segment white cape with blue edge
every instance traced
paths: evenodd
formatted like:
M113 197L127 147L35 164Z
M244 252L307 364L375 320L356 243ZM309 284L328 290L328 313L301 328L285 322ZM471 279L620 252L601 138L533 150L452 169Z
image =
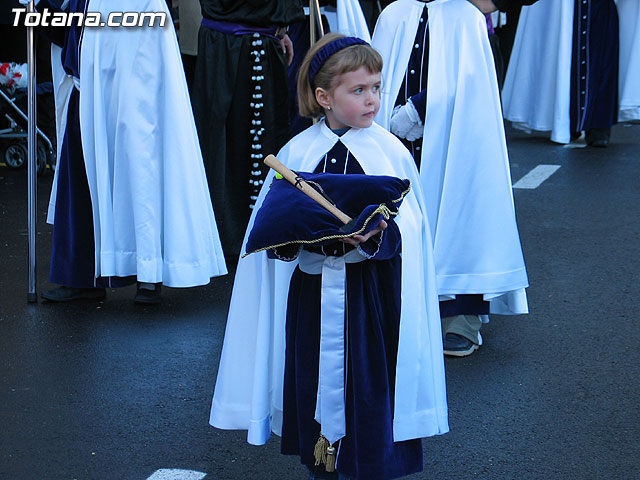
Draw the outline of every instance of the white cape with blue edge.
M340 139L358 161L367 174L389 175L412 180L413 189L405 198L396 219L402 235L402 301L395 390L395 404L393 424L394 442L446 433L448 429L448 419L441 330L430 234L418 174L410 154L396 138L376 124L366 129L352 129L339 138L321 121L295 137L278 153L278 159L293 170L313 171L321 159ZM269 259L264 251L240 259L236 274L209 422L217 428L248 430L248 443L264 444L272 433L281 434L283 413L283 387L285 348L285 320L290 279L297 262L288 263ZM261 191L247 230L251 230L256 213L263 201L273 176L271 171Z
M570 108L571 70L573 39L574 0L540 0L533 5L522 8L502 93L504 112L504 118L513 122L515 127L528 131L549 131L552 141L565 144L571 142Z
M227 273L211 202L177 41L166 4L163 0L89 0L88 11L101 13L103 20L116 11L165 12L168 18L165 27L115 28L85 28L83 36L80 57L80 117L84 158L92 204L94 224L96 277L125 276L135 275L140 282L159 283L173 287L186 287L208 284L211 277ZM53 51L59 146L65 129L67 103L73 87L73 79L66 75L60 64L60 48ZM49 208L49 223L55 222L56 176Z
M439 293L445 300L459 294L482 294L490 303L490 313L509 314L529 313L525 290L528 282L516 220L506 142L493 57L489 43L485 18L478 9L466 0L438 0L427 3L429 28L429 52L426 117L423 137L420 176L431 223ZM382 105L376 121L388 127L391 113L407 68L424 3L417 0L398 0L386 8L378 19L372 45L381 52L384 59Z

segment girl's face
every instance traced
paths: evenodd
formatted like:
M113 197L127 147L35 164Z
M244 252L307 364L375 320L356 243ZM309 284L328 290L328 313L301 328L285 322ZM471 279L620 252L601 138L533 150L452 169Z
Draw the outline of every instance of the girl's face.
M380 72L371 73L363 66L356 70L342 74L337 78L335 87L328 91L320 88L316 89L316 99L325 111L327 124L332 130L349 127L358 128L367 128L371 125L380 107L380 92L381 76Z

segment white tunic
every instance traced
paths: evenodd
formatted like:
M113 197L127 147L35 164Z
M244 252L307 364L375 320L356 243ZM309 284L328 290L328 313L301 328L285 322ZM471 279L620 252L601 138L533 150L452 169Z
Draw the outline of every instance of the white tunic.
M85 28L80 54L80 116L83 152L92 205L94 225L96 277L137 275L137 281L163 284L173 287L186 287L207 284L211 277L227 273L209 194L203 163L176 37L165 2L160 0L89 0L88 12L101 12L103 20L113 11L166 12L169 19L165 27L117 28ZM59 135L65 131L66 108L75 80L63 73L58 49L53 55ZM56 177L50 203L48 219L52 224L55 211Z
M466 0L438 0L425 4L428 9L429 50L426 115L423 139L420 176L431 223L439 294L444 298L451 298L458 294L484 294L492 313L517 314L528 312L525 289L528 283L516 221L506 143L496 75L484 15ZM386 127L406 70L424 3L414 0L397 0L383 11L374 30L373 46L381 52L384 62L382 107L376 120Z
M321 121L295 137L278 154L279 160L292 169L312 172L322 158L340 139L359 162L367 174L389 175L412 180L413 189L405 198L396 219L402 235L402 300L395 391L394 442L448 432L448 420L441 331L429 226L417 170L409 152L393 135L375 124L366 129L352 129L339 138ZM290 279L297 262L288 263L268 259L265 251L239 259L228 317L224 342L211 410L210 424L218 428L248 430L248 443L264 444L272 432L280 435L282 426L283 386L285 350L285 320ZM271 171L260 194L247 231L251 230L257 210L263 202L273 175Z

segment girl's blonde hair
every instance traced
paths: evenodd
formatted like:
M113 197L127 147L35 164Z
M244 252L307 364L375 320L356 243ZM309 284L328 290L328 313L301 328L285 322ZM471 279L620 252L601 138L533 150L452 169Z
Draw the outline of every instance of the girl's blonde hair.
M326 45L345 36L337 33L330 33L324 36L309 49L302 63L298 73L297 86L298 104L300 115L305 117L318 118L324 116L324 110L317 102L315 92L317 88L329 91L336 86L336 80L338 76L344 73L355 71L364 66L371 73L378 73L382 71L383 60L379 53L368 44L353 45L338 51L329 57L316 74L311 85L309 78L309 67L316 53Z

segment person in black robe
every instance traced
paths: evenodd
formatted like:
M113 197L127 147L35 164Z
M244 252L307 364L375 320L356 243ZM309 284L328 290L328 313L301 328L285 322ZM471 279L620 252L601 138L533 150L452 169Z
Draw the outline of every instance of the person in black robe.
M278 151L290 138L288 111L287 66L292 54L292 46L286 31L288 25L304 19L303 0L274 0L267 2L259 0L201 0L203 19L199 34L197 59L192 99L211 197L215 211L224 252L227 257L237 258L251 211L266 174L266 167L261 163L267 154Z

